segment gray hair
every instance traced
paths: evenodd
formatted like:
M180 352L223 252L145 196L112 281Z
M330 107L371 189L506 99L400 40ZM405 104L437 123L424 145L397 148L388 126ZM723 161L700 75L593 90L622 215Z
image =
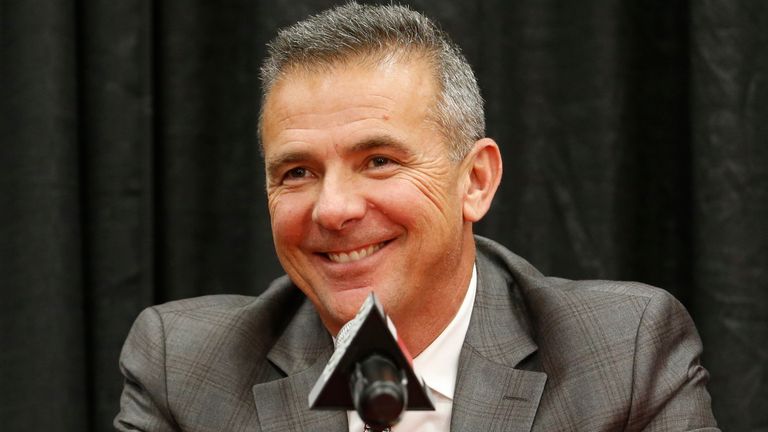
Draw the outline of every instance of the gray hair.
M325 11L281 30L276 37L268 46L268 55L261 67L262 93L262 109L259 120L259 131L262 125L264 101L276 82L288 72L297 68L317 68L336 64L355 59L383 59L393 55L406 55L421 54L431 61L440 90L432 115L450 144L450 157L454 160L461 160L473 146L474 142L485 136L485 125L483 101L473 72L458 46L449 39L448 35L425 16L404 6L396 5L377 6L363 5L352 2Z

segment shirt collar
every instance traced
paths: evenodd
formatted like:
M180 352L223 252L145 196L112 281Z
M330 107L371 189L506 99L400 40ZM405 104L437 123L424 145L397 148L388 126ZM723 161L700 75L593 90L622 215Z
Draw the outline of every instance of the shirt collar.
M414 360L414 368L418 376L423 378L428 387L448 398L453 399L460 353L469 325L477 288L476 266L473 265L471 280L463 301L458 311L452 320L439 336L423 351Z

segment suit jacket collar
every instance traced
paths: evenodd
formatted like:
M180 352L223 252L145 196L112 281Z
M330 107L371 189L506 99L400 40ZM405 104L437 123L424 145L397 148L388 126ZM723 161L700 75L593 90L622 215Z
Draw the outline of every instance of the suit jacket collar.
M320 356L325 355L330 356L333 350L333 342L330 335L323 325L313 305L306 298L294 316L268 354L266 358L287 375L295 374L308 369L315 364ZM303 296L297 288L293 287L296 292Z
M253 386L253 392L258 418L262 431L314 431L318 430L335 431L347 431L347 414L343 411L314 411L309 409L308 396L312 387L322 372L333 351L332 339L324 327L310 302L306 300L269 353L267 359L287 377L282 378Z
M478 277L478 289L470 324L460 356L459 367L453 404L451 429L456 431L481 430L530 431L537 411L546 380L546 374L537 371L536 345L528 319L528 314L518 286L510 269L515 268L521 263L514 262L514 257L499 245L488 240L478 237L477 259Z

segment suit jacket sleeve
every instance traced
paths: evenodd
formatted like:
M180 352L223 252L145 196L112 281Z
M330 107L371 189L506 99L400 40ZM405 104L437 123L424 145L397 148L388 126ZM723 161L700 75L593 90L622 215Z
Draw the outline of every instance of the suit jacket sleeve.
M701 342L692 320L682 305L665 291L660 291L651 297L643 313L637 334L633 378L632 403L627 431L718 431L711 409L711 401L705 385L708 380L708 373L700 364L699 360L702 350Z
M165 366L165 338L162 319L156 310L148 308L139 315L132 328L123 347L120 358L120 369L125 379L120 404L120 411L114 421L115 430L122 431L168 432L179 430L174 421L167 402L167 386Z

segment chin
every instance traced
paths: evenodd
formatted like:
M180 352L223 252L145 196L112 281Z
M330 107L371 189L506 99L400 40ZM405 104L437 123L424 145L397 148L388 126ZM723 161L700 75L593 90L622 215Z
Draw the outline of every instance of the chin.
M370 289L359 289L355 290L349 290L342 293L337 293L331 304L326 304L327 308L330 312L330 317L335 325L340 328L349 321L353 319L357 313L370 292Z

